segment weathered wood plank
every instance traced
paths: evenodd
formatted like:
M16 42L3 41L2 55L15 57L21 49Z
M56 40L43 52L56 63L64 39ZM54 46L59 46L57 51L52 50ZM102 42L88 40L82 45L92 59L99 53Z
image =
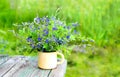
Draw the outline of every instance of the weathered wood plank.
M27 64L28 66L28 62L27 62L26 58L21 57L21 60L16 64L15 65L12 69L11 67L11 71L10 69L3 77L10 77L17 71L22 67L26 66Z
M28 77L32 74L31 73L35 71L36 69L29 65L25 67L23 67L14 73L11 77Z
M65 72L66 72L67 63L66 59L63 64L58 65L57 68L53 69L48 77L64 77Z
M42 70L38 68L36 68L30 65L27 66L20 69L10 77L47 77L49 72L51 71L49 70Z
M33 65L31 66L33 66L37 68L38 64L37 65L38 61L38 57L36 56L32 57L30 56L26 57L29 58L29 63Z
M29 64L25 67L20 68L18 71L14 73L11 77L47 77L50 71L51 70L43 70L38 68L37 61L37 57L29 57Z
M6 62L9 58L7 55L2 55L4 56L0 55L0 65L1 65Z
M48 77L48 75L50 72L50 70L45 70L38 68L38 63L37 65L38 61L38 57L30 57L29 61L30 63L30 65L31 63L33 67L37 69L28 77Z
M10 56L8 60L2 64L0 66L0 77L64 77L65 72L66 70L67 62L66 60L63 64L56 66L58 67L52 70L45 70L38 68L37 61L38 60L37 57L28 57L20 56L16 56L11 58ZM2 59L2 58L0 59L1 61ZM4 58L3 60L5 60Z
M3 64L1 65L0 66L0 77L4 76L16 63L20 61L20 58L18 57L13 57L11 58Z
M29 76L32 77L39 77L38 74L40 70L38 69L37 69Z
M43 70L39 69L35 71L31 74L32 75L28 77L48 77L48 76L50 72L50 70Z

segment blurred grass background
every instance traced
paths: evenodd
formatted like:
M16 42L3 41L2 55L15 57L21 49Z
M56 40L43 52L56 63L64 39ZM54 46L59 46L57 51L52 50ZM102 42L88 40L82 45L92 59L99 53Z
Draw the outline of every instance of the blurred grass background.
M84 37L89 37L95 40L95 45L94 54L92 51L92 53L88 51L90 53L85 54L81 53L72 53L68 58L68 65L67 70L66 77L120 77L120 60L119 62L120 56L120 0L71 0L0 0L0 53L3 54L7 53L8 54L18 54L21 52L15 51L17 46L16 43L19 41L17 41L12 33L12 31L7 31L13 29L13 23L18 23L26 21L33 21L33 18L37 16L38 14L40 17L47 16L53 16L55 15L61 19L67 21L68 23L71 22L76 22L80 23L80 27L79 29L82 35L86 36ZM25 52L26 56L30 53ZM56 12L57 8L58 10L57 14Z

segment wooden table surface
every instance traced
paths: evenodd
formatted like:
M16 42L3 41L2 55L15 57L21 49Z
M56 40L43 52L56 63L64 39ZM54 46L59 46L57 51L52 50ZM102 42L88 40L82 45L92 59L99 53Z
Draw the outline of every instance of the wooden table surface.
M66 72L67 61L65 60L63 64L57 66L57 68L49 70L45 70L38 68L37 61L37 57L33 57L27 56L28 57L18 55L16 56L12 56L12 57L5 55L0 55L0 77L64 77L65 72Z

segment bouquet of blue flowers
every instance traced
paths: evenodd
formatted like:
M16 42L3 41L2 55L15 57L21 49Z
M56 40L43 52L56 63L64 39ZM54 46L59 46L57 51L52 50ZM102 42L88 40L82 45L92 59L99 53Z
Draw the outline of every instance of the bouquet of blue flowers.
M18 24L14 25L17 26L17 36L21 39L19 40L23 40L27 43L25 44L28 44L32 50L36 50L46 52L53 52L59 50L60 50L64 47L67 47L69 41L74 40L76 35L80 34L76 31L76 29L78 25L78 23L72 23L66 24L66 22L62 21L61 21L55 17L41 17L43 18L36 17L33 22L23 22L22 24Z

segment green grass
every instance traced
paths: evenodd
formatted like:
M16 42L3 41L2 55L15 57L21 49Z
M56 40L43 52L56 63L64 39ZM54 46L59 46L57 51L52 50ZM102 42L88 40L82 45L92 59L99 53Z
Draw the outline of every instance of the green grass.
M75 0L65 0L67 1L61 0L54 0L50 1L44 0L46 1L38 0L17 0L13 1L5 0L1 0L0 3L1 4L0 7L1 10L0 15L0 25L5 28L10 27L11 29L12 24L16 22L21 23L19 22L26 21L32 21L34 17L38 14L40 17L48 15L49 16L55 15L60 18L67 21L68 22L79 22L81 26L79 30L80 30L83 35L93 38L96 42L97 44L95 45L102 46L111 45L115 44L115 41L119 41L120 28L119 23L120 25L120 12L119 7L120 1L118 0L105 0L107 1L101 0L96 0L98 1L93 0L89 1L79 0L73 1ZM56 10L59 8L58 12L56 14Z
M40 17L47 16L54 16L54 15L58 17L62 20L64 20L68 22L76 22L76 21L80 23L80 28L78 28L83 36L88 37L89 37L95 40L95 45L94 54L89 51L87 51L88 53L87 54L77 53L73 53L69 56L67 57L68 63L66 77L119 77L120 75L120 67L119 69L120 60L119 62L120 56L119 52L120 50L120 0L88 0L90 1L84 0L0 0L0 53L3 54L7 54L5 53L12 55L18 54L29 55L35 55L35 53L30 54L27 52L20 52L16 51L18 46L16 43L18 42L12 32L8 31L13 29L13 23L19 23L23 21L32 21L35 16L39 15Z
M69 65L68 65L66 77L119 77L120 75L120 69L119 65L120 61L119 62L120 56L119 52L117 52L114 50L109 50L109 51L105 49L101 50L105 52L103 54L101 51L97 51L102 53L101 54L99 53L100 54L96 53L95 55L81 54L77 54L73 53L68 60Z

